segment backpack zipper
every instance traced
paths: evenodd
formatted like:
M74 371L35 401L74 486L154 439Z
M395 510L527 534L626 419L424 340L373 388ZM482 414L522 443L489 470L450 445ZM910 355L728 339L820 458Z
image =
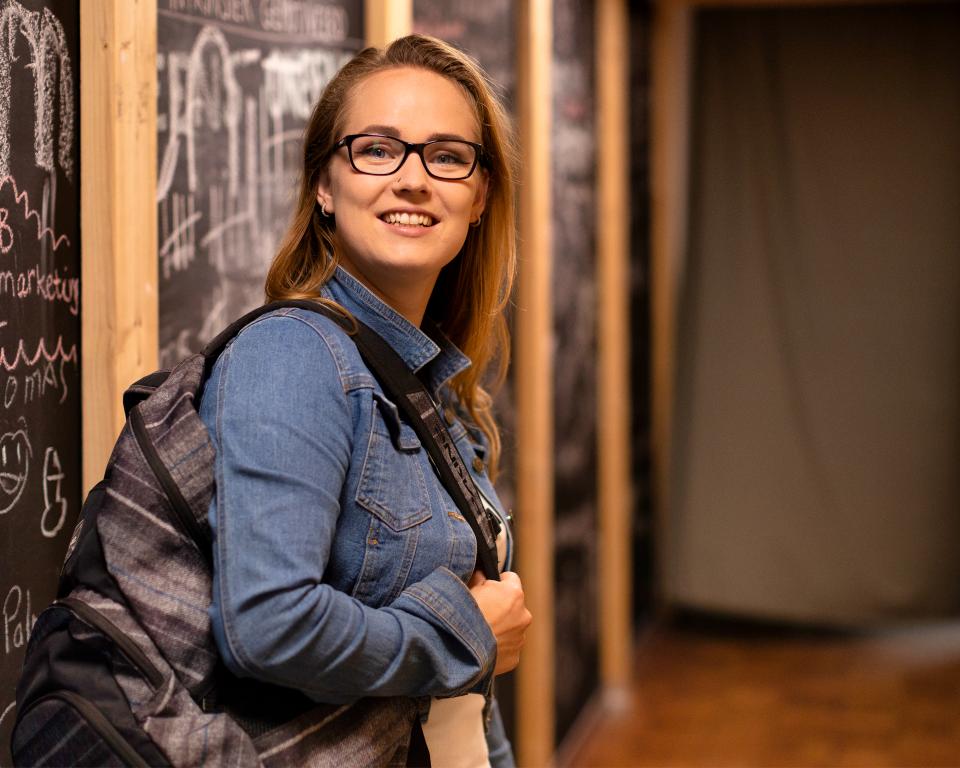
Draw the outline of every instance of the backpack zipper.
M75 598L66 597L55 601L54 604L63 606L72 612L82 621L97 630L112 641L131 664L141 672L153 689L157 689L161 687L164 681L164 675L154 664L140 647L111 621L98 610Z
M63 690L45 695L38 699L31 708L32 709L44 702L53 699L60 699L75 709L81 716L104 740L127 765L136 768L149 768L148 764L113 726L103 713L94 705L84 698L70 691Z
M159 455L148 434L139 405L131 410L129 419L135 439L162 488L181 526L197 547L209 564L211 559L210 550L210 542L201 529L180 490Z

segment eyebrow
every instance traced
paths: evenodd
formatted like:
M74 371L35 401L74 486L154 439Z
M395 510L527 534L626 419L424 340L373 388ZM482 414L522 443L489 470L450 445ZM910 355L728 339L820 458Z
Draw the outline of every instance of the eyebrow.
M379 134L400 139L400 132L396 127L387 125L377 124L372 124L356 132L361 134L366 133ZM474 141L459 134L453 133L442 133L436 132L429 135L424 141L449 140Z

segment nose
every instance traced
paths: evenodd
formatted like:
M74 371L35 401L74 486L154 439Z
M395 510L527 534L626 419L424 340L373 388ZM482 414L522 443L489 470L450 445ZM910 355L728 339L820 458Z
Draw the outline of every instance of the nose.
M426 188L429 178L423 160L418 153L411 151L404 160L395 173L396 181L400 188L405 189L420 190Z

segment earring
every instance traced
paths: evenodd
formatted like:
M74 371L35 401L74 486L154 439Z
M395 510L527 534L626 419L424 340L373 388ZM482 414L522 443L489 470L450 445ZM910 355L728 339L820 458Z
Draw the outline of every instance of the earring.
M324 201L321 205L321 214L325 217L329 218L332 215L326 211L326 202Z
M482 215L478 216L477 220L473 222L470 222L470 226L473 227L479 227L482 219Z

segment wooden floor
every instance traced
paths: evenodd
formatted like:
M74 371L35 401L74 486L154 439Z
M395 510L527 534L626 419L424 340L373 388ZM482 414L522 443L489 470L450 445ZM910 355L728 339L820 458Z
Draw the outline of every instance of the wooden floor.
M627 711L617 715L604 714L566 765L611 768L623 766L759 767L764 766L862 766L866 768L960 766L960 624L865 634L802 632L687 618L648 632L637 654L634 688Z

